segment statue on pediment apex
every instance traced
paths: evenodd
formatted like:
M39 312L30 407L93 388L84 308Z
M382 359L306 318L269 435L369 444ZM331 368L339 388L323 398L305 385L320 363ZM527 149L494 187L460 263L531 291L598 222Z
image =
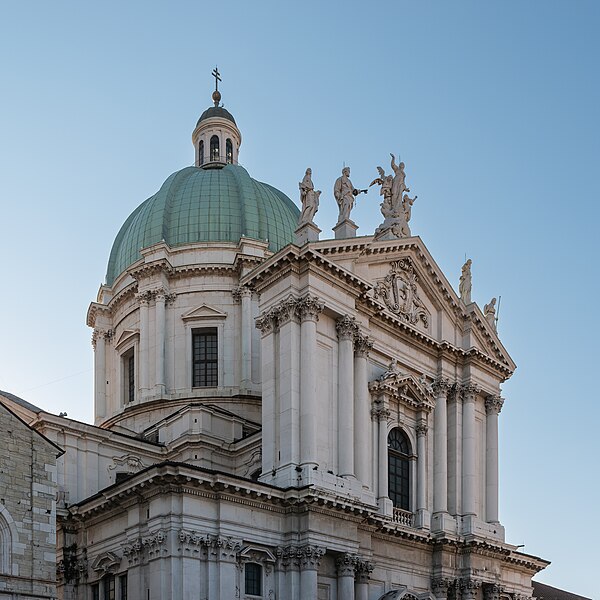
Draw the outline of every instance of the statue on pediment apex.
M495 329L497 324L496 317L496 297L493 297L490 302L484 306L484 316L490 325Z
M471 270L472 260L468 259L462 267L459 286L459 292L460 298L466 306L471 303L471 299L472 279Z

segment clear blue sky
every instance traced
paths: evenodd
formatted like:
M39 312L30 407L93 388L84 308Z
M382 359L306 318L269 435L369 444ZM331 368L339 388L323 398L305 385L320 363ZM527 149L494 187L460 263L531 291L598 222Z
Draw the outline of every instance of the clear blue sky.
M1 201L0 386L48 410L89 421L92 414L92 350L84 316L103 278L112 241L124 219L174 171L193 162L191 132L200 113L210 105L211 70L217 63L223 76L223 103L235 116L244 137L239 160L256 179L269 182L297 200L297 183L310 165L316 186L323 190L317 221L326 236L336 220L331 188L344 162L351 167L353 183L364 188L394 151L406 162L407 182L418 198L413 208L412 232L420 235L455 287L466 252L473 260L473 298L481 305L501 294L499 335L520 367L503 389L506 400L501 416L501 518L507 529L507 540L554 562L539 579L590 597L598 595L599 484L598 311L598 248L600 136L600 3L580 0L573 2L237 2L4 2L0 7L0 153ZM353 216L361 234L372 233L381 220L376 192L361 197Z

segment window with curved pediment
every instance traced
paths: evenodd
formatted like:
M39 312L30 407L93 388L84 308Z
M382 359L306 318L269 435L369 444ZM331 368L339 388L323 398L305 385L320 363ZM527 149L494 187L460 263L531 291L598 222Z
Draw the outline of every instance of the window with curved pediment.
M392 502L395 508L399 508L407 511L410 510L410 464L411 452L410 443L405 433L399 427L391 430L388 436L388 495Z

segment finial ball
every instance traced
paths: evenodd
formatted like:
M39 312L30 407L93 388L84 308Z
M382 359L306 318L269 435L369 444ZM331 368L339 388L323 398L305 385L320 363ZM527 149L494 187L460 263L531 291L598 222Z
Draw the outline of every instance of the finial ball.
M214 102L215 106L218 106L220 101L221 101L221 93L217 90L215 90L212 95L212 98Z

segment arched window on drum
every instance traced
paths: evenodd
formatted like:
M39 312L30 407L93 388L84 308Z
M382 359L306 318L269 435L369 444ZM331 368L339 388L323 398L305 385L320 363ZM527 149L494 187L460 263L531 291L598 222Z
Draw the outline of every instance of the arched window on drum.
M388 494L395 508L399 508L408 511L410 510L410 466L411 452L410 443L405 433L399 427L391 430L388 436Z
M219 139L217 135L213 135L210 140L210 161L218 161L220 153L219 144Z

